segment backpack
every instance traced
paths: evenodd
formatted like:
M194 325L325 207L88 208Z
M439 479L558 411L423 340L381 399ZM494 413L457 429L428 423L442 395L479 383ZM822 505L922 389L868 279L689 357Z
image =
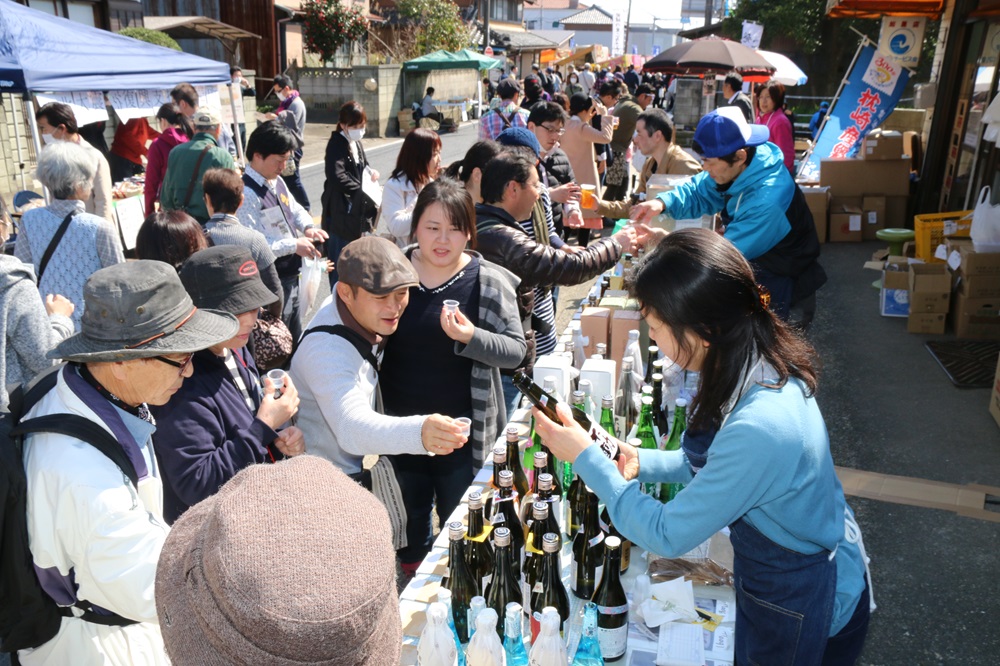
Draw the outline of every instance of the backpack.
M26 507L27 481L23 461L24 436L31 433L47 432L68 435L92 445L114 462L130 479L135 487L139 477L120 443L100 425L81 416L69 414L52 414L21 421L22 417L56 385L58 374L65 365L58 365L41 374L30 382L11 391L9 411L0 413L0 652L14 653L18 650L38 647L52 639L59 630L62 618L75 616L70 607L60 607L43 590L38 580L29 548ZM118 615L94 612L87 601L79 600L74 605L84 613L76 616L86 621L109 626L128 626L137 622Z

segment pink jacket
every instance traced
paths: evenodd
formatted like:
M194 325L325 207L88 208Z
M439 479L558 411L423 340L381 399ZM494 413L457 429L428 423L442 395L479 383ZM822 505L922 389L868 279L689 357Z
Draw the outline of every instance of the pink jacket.
M169 153L175 146L188 141L188 137L179 129L172 127L166 130L150 144L147 154L147 163L144 187L145 209L145 215L153 213L153 205L159 198L159 193L167 167L167 161Z
M755 120L756 124L766 125L770 131L770 141L779 147L782 151L785 165L794 176L794 161L795 157L794 144L794 134L791 122L787 115L780 109L763 116L758 113Z

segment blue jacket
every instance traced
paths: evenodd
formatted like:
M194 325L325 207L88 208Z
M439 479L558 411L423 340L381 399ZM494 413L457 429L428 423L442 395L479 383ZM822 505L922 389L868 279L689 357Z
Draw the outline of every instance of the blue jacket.
M222 359L208 350L195 353L193 375L185 379L181 388L166 405L150 407L158 425L153 440L164 488L164 519L172 524L187 508L212 495L227 481L248 465L274 461L282 456L271 446L278 434L255 416L256 408L251 412L242 393L236 386ZM253 360L245 348L233 351L241 375L256 405L260 405L259 378Z
M644 549L665 557L679 557L741 517L778 546L803 554L836 551L837 589L831 620L831 637L847 623L864 589L865 566L858 543L845 536L845 518L852 518L833 464L825 422L814 397L806 395L803 383L791 378L780 390L754 385L746 391L708 449L707 462L695 476L683 451L639 451L639 479L626 482L615 465L594 445L579 455L573 469L606 504L612 521L624 535ZM673 482L688 485L666 505L640 491L640 482Z
M725 190L721 190L706 171L698 174L689 182L658 196L664 203L667 213L676 219L689 219L721 213L726 225L725 236L756 266L780 276L796 278L794 301L809 295L825 283L827 277L817 261L821 251L813 219L803 194L785 167L781 150L769 142L756 147L755 155L747 167Z

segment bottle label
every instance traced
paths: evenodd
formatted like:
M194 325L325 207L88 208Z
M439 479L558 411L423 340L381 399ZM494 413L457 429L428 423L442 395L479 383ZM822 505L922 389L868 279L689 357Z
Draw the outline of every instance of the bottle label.
M628 611L628 603L618 606L597 606L598 613L602 615L617 615L626 614Z
M540 632L540 624L542 617L542 612L533 612L530 616L531 643L534 644Z
M619 456L619 448L616 440L605 430L596 423L592 421L591 426L588 433L592 441L598 444L605 456L612 460L616 460Z
M595 592L603 577L603 563L595 568L594 580L595 586L594 585Z
M603 659L615 659L624 655L626 651L628 642L628 624L624 626L611 629L598 627L598 639Z
M537 594L541 594L544 590L544 586L541 581L535 583L533 590L532 588L532 593Z
M594 547L600 543L604 540L604 532L599 531L596 535L587 542L590 547Z
M492 573L486 575L481 578L481 587L480 589L484 597L486 593L486 590L492 579L494 573L490 572Z

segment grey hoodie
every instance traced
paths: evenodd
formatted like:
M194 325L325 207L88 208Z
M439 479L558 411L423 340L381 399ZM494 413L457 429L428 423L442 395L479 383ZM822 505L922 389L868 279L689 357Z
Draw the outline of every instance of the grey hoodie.
M72 335L74 328L72 320L67 316L46 313L44 302L37 288L33 268L12 256L0 254L0 342L3 346L3 353L0 357L0 376L4 376L4 383L0 390L0 409L6 409L8 404L8 389L29 380L37 373L52 365L52 361L46 358L46 354L60 341Z

